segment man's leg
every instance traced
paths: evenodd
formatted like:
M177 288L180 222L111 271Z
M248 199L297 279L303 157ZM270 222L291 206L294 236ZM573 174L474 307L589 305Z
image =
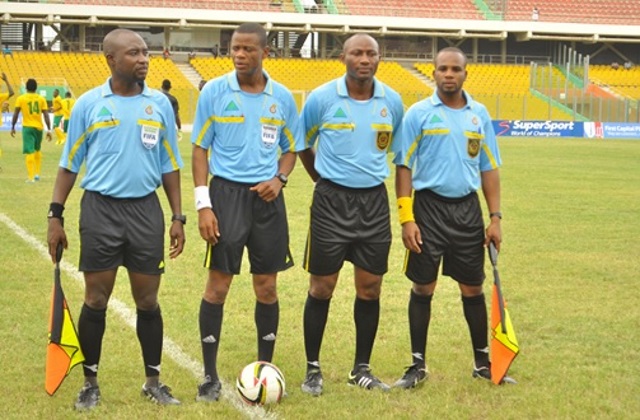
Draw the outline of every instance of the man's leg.
M258 350L258 360L270 362L272 361L278 329L279 319L279 307L276 284L277 282L277 273L269 274L257 274L253 275L253 285L256 298L255 314L254 315L257 330Z

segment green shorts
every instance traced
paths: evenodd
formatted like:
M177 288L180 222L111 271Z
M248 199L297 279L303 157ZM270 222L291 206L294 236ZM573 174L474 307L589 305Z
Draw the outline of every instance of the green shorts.
M62 115L58 116L54 116L53 125L55 127L59 127L63 117Z
M23 154L32 154L40 150L43 136L43 131L39 129L31 127L23 127L22 131L23 145Z

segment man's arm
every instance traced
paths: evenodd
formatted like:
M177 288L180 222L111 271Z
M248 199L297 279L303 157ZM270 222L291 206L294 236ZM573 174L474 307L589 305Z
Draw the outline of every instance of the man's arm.
M318 173L315 168L315 150L311 147L299 152L299 156L302 163L306 171L314 182L318 181L320 177Z
M421 248L422 242L420 230L415 221L413 213L412 188L412 172L408 167L401 165L396 165L396 193L400 222L402 226L402 236L403 242L406 248L416 253L421 253Z
M499 169L481 172L482 188L489 213L494 214L500 212L500 182ZM485 245L488 246L489 242L493 241L499 252L502 239L501 226L501 216L495 215L490 218L490 223L486 231Z
M62 244L65 249L69 248L65 232L63 226L63 215L64 205L73 186L77 177L77 174L68 170L63 168L59 168L55 183L50 210L48 216L48 222L47 241L52 262L56 263L56 252L58 244Z
M208 183L209 167L208 163L207 150L200 147L194 144L192 152L192 173L195 189L196 209L198 213L198 226L201 237L212 245L217 244L220 234L217 219L213 211L209 192Z
M49 141L53 140L52 139L51 130L51 123L49 118L49 114L47 110L45 109L43 109L42 114L44 118L45 124L47 127L47 131L46 136L48 140Z
M15 132L16 134L15 127L15 126L17 123L20 112L20 108L18 107L16 107L12 118L11 131L10 133L12 137L15 137Z
M4 72L3 72L1 76L2 80L6 83L8 91L9 96L8 96L9 98L13 96L15 92L14 91L11 85L8 80L8 78Z
M182 215L181 200L181 190L180 171L176 170L162 175L163 188L168 199L173 215ZM179 220L172 220L170 231L170 258L175 258L181 254L184 248L185 240L184 228L183 223Z

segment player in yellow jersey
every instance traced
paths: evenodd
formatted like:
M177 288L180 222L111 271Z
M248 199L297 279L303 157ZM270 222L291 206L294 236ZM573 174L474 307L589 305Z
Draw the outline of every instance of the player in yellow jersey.
M7 77L5 73L3 72L0 77L4 81L7 86L7 92L1 92L0 95L0 103L3 103L13 96L15 92L14 91L10 83L9 82Z
M60 95L59 89L55 89L53 92L53 97L51 110L54 116L53 126L56 137L56 144L60 145L64 143L66 139L66 137L61 126L61 124L64 114L63 98Z
M63 131L65 135L65 140L62 142L66 141L66 134L68 130L70 115L71 117L71 112L75 104L75 100L72 96L70 91L67 91L65 95L65 99L62 100L63 116Z
M40 150L42 141L43 129L43 116L47 129L46 137L48 141L51 141L51 125L47 108L47 102L43 97L36 93L37 87L37 83L35 79L28 79L26 86L27 92L16 99L14 114L12 120L11 136L14 137L16 132L15 128L20 112L23 114L23 127L22 131L23 145L23 152L28 174L27 182L32 183L40 179L40 174L42 154Z

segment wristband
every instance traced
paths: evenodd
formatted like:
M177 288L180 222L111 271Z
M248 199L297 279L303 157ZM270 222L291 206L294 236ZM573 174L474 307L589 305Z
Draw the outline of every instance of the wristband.
M206 186L199 186L194 188L195 202L196 210L198 211L204 208L212 208L212 203L209 194L209 188Z
M408 222L415 222L413 211L413 203L411 197L399 197L397 200L399 220L401 225L402 225Z
M63 219L63 215L64 207L62 204L53 202L51 203L50 204L50 208L47 216L49 219L52 218L57 218L62 220Z

